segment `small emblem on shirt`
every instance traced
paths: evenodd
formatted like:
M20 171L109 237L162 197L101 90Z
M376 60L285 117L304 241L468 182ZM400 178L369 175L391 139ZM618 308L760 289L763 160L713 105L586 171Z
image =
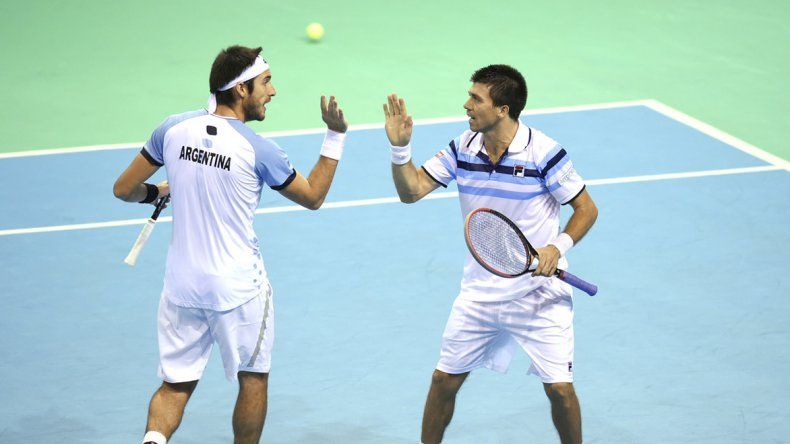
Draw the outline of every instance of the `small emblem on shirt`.
M517 177L524 177L525 175L525 167L522 165L515 165L513 171L513 175Z
M558 184L563 185L570 180L578 181L580 178L579 176L573 168L572 166L568 171L566 171L564 175L559 179Z
M572 372L572 368L573 366L572 362L568 362L568 371L571 372Z
M201 148L194 148L186 146L182 146L179 159L189 160L189 161L230 171L231 157L218 154L214 152L211 152Z

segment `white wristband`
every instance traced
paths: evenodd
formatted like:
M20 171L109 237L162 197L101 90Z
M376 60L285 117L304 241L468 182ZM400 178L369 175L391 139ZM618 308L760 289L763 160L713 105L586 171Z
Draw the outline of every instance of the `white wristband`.
M158 444L166 444L167 441L165 436L159 432L155 431L149 431L144 435L143 442L144 443L152 442Z
M402 165L408 163L411 159L411 146L409 142L406 146L397 146L391 145L392 163L398 165Z
M327 131L321 148L320 155L326 157L339 161L343 153L344 143L346 137L346 133L341 133L328 129Z
M569 250L573 247L574 243L573 239L567 234L563 232L548 244L553 245L559 250L561 256L565 256L568 250Z

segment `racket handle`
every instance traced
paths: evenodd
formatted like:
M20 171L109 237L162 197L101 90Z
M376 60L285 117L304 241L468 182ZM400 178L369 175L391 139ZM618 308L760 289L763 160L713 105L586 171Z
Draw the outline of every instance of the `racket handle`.
M566 271L562 270L557 270L557 277L567 283L586 293L591 296L594 296L598 290L597 286L586 281Z
M134 266L139 255L142 249L149 237L154 227L155 223L154 219L149 219L146 223L126 258L124 260L125 263L130 266Z

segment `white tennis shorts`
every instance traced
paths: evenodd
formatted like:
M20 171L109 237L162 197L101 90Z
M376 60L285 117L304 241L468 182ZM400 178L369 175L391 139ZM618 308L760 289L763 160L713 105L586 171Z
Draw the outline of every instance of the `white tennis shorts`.
M573 360L574 348L572 288L557 278L552 278L543 286L518 299L499 302L479 302L456 298L442 338L441 354L437 369L450 374L466 373L482 366L501 373L506 372L512 360L517 344L525 351L532 362L529 372L540 377L544 383L573 382Z
M272 292L270 285L261 286L262 293L237 307L226 311L218 311L177 306L163 296L160 301L158 313L158 336L160 360L158 371L159 377L165 381L173 383L192 381L200 379L209 358L214 342L218 343L227 379L235 380L239 371L266 373L270 371L274 332L274 316Z

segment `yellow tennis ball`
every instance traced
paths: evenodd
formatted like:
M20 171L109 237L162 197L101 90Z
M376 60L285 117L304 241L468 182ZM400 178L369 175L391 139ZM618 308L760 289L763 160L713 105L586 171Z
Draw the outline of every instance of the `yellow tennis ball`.
M323 26L319 23L310 23L306 29L306 34L308 38L312 41L319 41L323 36L325 31Z

